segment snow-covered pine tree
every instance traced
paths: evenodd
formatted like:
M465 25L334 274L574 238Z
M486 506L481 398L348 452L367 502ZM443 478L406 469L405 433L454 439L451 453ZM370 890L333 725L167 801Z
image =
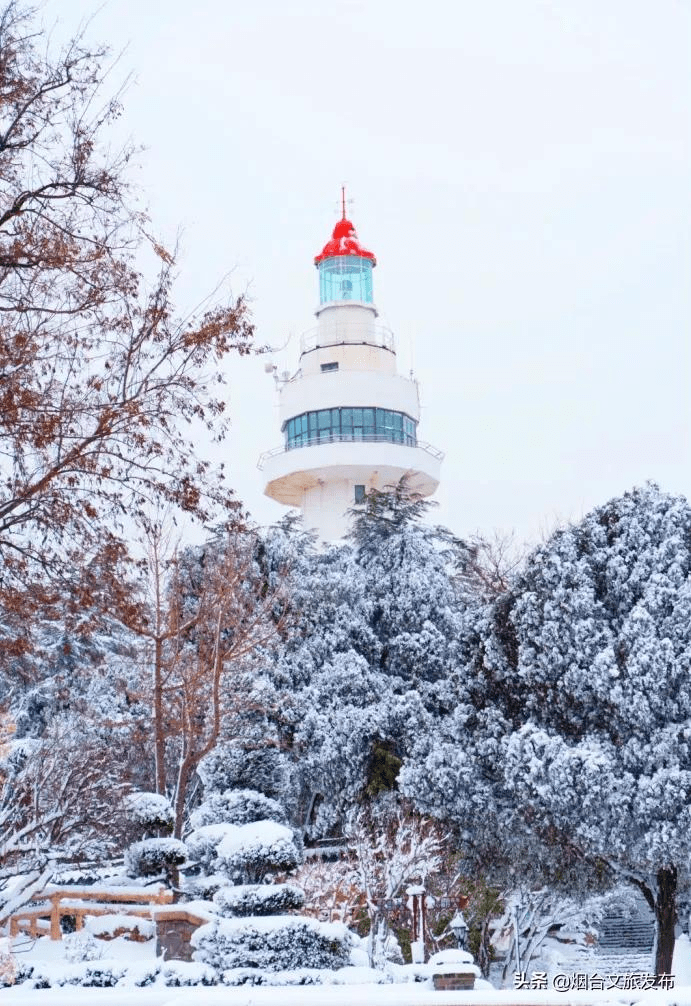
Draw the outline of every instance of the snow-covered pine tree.
M305 549L293 569L290 593L293 610L293 630L267 662L265 673L277 695L278 724L282 742L292 756L301 791L299 802L306 830L317 837L342 824L344 811L362 798L395 787L398 770L416 735L432 731L436 717L459 705L479 601L467 578L457 575L469 564L470 552L447 532L418 522L425 504L408 495L404 485L378 494L356 519L353 542L315 552Z
M271 529L264 539L270 565L272 555L291 556L288 618L290 630L266 656L260 680L255 679L255 685L269 690L274 711L272 717L278 743L290 763L290 782L294 792L282 794L292 818L317 835L328 831L337 820L342 795L347 801L362 785L372 727L366 723L361 710L374 703L382 685L361 654L372 652L374 641L365 612L366 593L360 570L354 564L352 549L346 545L315 552L313 542L298 531L285 526Z
M656 973L671 971L677 890L687 885L691 836L691 511L688 501L647 485L596 509L578 524L558 532L533 553L512 589L497 600L487 625L471 691L474 713L455 712L404 777L405 788L429 811L451 810L477 840L477 822L490 822L506 847L517 849L517 863L531 858L568 879L594 868L616 880L625 879L641 890L657 918Z
M472 658L477 618L481 607L478 586L472 580L473 550L443 527L426 525L422 520L433 504L412 492L404 476L398 484L381 491L373 490L367 494L365 508L355 516L352 536L355 547L355 562L364 575L369 626L376 644L371 655L389 680L396 694L417 692L427 713L435 715L448 711L458 699L458 685L463 676L462 670Z

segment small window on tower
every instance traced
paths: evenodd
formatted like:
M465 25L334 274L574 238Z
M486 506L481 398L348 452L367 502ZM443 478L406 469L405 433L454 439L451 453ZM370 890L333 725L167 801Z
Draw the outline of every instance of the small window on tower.
M337 371L339 368L339 362L329 362L327 363L321 363L321 371L322 373Z
M356 505L361 504L365 502L366 489L365 485L360 485L356 484L354 487L354 501Z

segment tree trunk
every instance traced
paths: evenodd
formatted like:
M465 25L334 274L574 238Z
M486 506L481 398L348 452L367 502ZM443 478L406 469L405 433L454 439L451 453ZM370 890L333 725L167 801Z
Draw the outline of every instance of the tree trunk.
M189 783L199 759L193 759L188 756L183 759L180 765L176 785L174 800L174 811L175 815L173 836L181 840L184 821L184 816L187 792Z
M655 970L657 975L672 973L672 964L675 940L676 906L677 871L674 866L657 871L657 894L655 904L655 913L657 925L657 932Z
M489 916L483 920L480 932L480 937L478 955L476 963L480 968L483 979L489 979L489 975L492 958L491 934L489 926L490 920Z
M154 713L153 720L154 732L156 792L165 796L165 738L163 722L163 645L161 636L156 636L155 641L154 672Z
M385 916L383 914L378 916L377 925L374 935L373 952L374 968L383 970L386 962L386 942L388 931L388 924Z
M370 909L368 913L370 917L370 928L367 940L367 949L370 968L374 968L376 959L376 941L379 925L379 913L377 909L371 910L371 906L369 906Z

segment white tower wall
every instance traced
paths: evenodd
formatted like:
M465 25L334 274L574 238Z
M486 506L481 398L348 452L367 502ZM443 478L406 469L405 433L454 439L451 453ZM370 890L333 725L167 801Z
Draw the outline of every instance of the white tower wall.
M420 411L417 382L399 376L352 369L297 378L284 384L280 391L279 412L281 426L289 419L306 412L335 407L377 407L405 413L415 421L419 421Z

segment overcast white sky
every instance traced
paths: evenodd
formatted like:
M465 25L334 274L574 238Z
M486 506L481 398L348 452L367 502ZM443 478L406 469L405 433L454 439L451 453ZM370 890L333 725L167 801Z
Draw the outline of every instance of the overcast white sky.
M690 323L691 319L691 0L430 0L415 4L392 0L194 0L106 0L86 35L126 50L120 65L136 77L125 99L124 129L146 147L138 174L157 232L171 244L183 228L181 296L192 305L230 270L234 291L249 290L259 342L277 345L313 326L318 290L313 260L335 224L340 183L345 180L354 202L348 209L364 245L376 252L375 299L382 319L399 337L403 369L412 365L421 384L423 410L419 436L446 451L435 519L462 535L499 529L530 538L648 479L691 497ZM233 484L259 523L268 523L285 511L263 496L257 456L281 441L271 380L260 357L233 365L228 397L235 430L224 451ZM45 0L43 19L67 32L97 8L84 0Z

